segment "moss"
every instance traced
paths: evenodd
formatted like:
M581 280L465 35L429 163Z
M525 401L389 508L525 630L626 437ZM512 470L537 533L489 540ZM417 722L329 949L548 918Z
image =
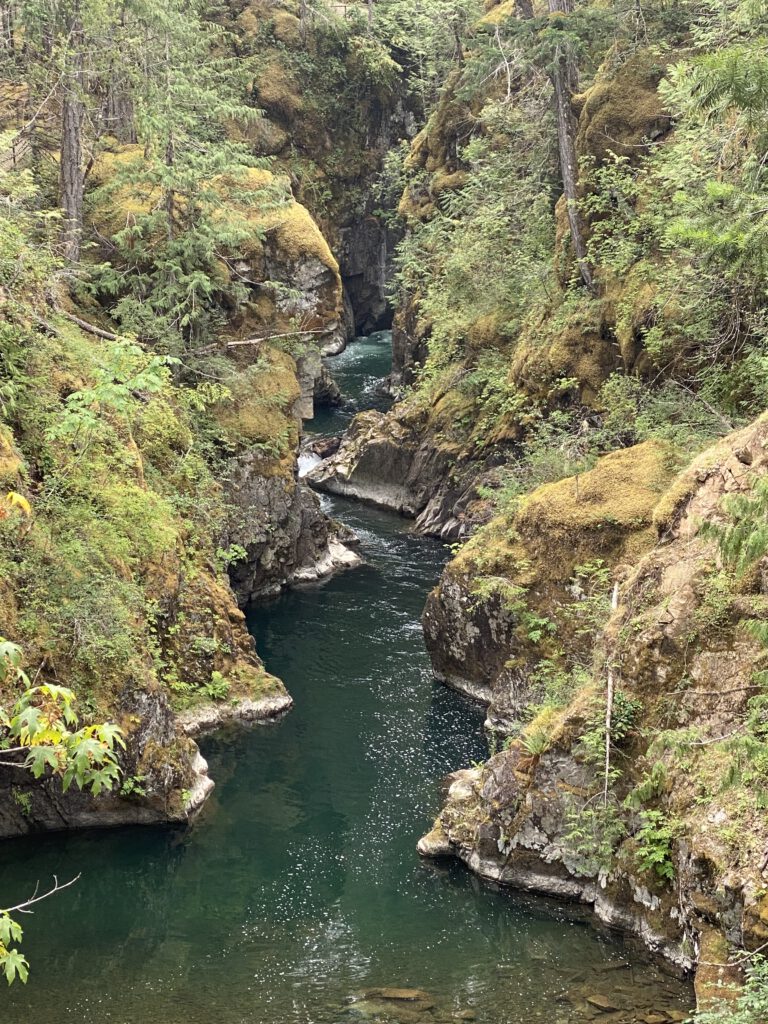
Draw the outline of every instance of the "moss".
M500 24L508 18L516 15L516 4L515 0L502 0L502 2L494 4L480 20L481 25L495 26Z
M289 12L280 10L276 10L272 16L273 24L273 33L277 41L291 47L296 47L300 46L302 42L301 23L299 18Z
M234 202L232 206L240 211L245 221L254 228L251 244L257 252L262 248L258 239L267 235L273 238L276 252L294 262L314 257L331 270L334 275L338 275L338 265L324 236L306 208L295 201L291 193L289 179L277 177L264 169L251 168L234 183L238 194L249 201ZM247 242L241 249L246 256L249 250Z
M554 384L563 379L574 379L578 382L581 402L588 405L595 405L599 388L617 367L616 352L607 332L603 304L585 297L575 308L550 308L545 315L530 320L526 325L517 343L511 362L511 378L520 389L532 397L548 401Z
M445 192L457 190L466 183L468 176L467 172L463 170L458 170L451 172L444 170L438 170L433 176L430 186L431 193L435 196L439 196Z
M652 545L655 535L651 527L653 511L674 473L673 449L661 442L649 441L635 447L615 452L600 459L595 468L581 475L540 487L522 501L517 511L507 516L500 516L484 527L465 545L450 567L456 571L504 574L522 587L547 582L568 583L578 562L600 557L614 561L635 557Z
M116 186L115 179L119 174L128 172L132 166L139 165L143 159L143 147L136 145L115 145L114 149L102 151L94 162L89 178L89 199L86 211L87 222L102 236L110 237L122 230L134 220L150 212L160 202L160 190L158 185L126 183Z
M658 85L666 70L655 51L645 50L630 56L616 67L624 55L617 51L611 52L596 77L595 84L585 93L575 99L574 106L580 112L577 146L579 156L591 156L601 163L612 153L638 159L644 151L643 143L657 139L669 129L670 118L658 93Z
M733 956L729 944L722 932L707 925L702 925L699 937L699 965L695 980L695 991L698 1010L703 1010L724 1001L734 1001L738 998L743 982L743 976L738 966L728 965Z
M289 355L270 346L265 346L260 350L258 362L237 375L229 382L230 398L217 404L212 413L224 440L231 450L236 451L260 445L268 455L279 456L293 450L298 442L298 428L293 408L301 396L294 361Z
M179 581L169 611L159 622L159 631L167 677L177 689L175 700L179 699L178 683L186 684L183 701L186 707L209 700L203 689L210 682L214 672L220 674L228 684L227 699L252 699L283 691L281 683L264 669L246 627L244 615L236 606L230 589L207 574L200 573Z
M4 489L13 490L19 488L24 466L23 460L15 445L11 430L0 423L0 492Z
M255 83L255 90L260 104L267 110L288 121L293 120L303 110L304 102L298 83L288 70L278 58L271 58L258 76Z

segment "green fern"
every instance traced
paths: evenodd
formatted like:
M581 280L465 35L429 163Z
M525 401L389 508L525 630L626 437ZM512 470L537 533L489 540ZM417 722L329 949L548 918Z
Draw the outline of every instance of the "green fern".
M725 524L706 522L701 531L703 537L717 541L724 563L739 576L743 575L768 553L768 477L755 482L751 495L740 495L727 498L723 504L723 510L731 521Z

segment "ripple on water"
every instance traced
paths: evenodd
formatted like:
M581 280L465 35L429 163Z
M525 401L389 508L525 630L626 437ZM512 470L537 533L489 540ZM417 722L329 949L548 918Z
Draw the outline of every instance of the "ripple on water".
M572 916L566 908L488 887L457 864L423 863L415 856L415 844L438 808L440 776L484 757L483 711L432 681L418 622L424 601L447 555L441 544L409 537L402 521L386 513L326 499L324 505L361 534L366 567L282 596L248 615L268 669L285 678L297 708L276 726L217 735L203 744L217 787L197 826L188 835L156 829L26 840L0 847L0 902L32 889L37 878L82 874L82 880L27 922L26 948L34 967L29 986L3 995L3 1024L212 1024L352 1024L363 1019L416 1024L443 1024L465 1011L482 1024L580 1024L596 1016L587 997L604 992L618 1006L613 1022L633 1021L636 1010L688 1008L691 993L654 964ZM393 986L425 989L430 998L412 1005L364 997L370 989ZM360 353L349 349L350 368Z

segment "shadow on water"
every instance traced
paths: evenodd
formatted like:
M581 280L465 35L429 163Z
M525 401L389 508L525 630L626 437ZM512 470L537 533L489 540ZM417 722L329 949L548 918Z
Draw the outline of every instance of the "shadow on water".
M439 576L447 551L435 541L413 539L403 521L385 512L338 500L332 510L361 535L365 566L309 588L292 591L248 612L248 621L268 668L283 678L296 700L296 709L278 724L219 733L202 744L218 787L191 831L138 830L23 839L0 846L0 906L32 890L37 879L82 873L81 881L26 920L25 948L34 968L28 985L0 995L3 1024L213 1024L340 1024L362 1019L443 1024L459 1013L488 1024L577 1024L596 1015L585 997L601 993L634 1020L634 1010L687 1008L689 988L559 905L497 891L455 864L426 864L415 855L415 844L435 815L442 775L484 757L483 712L431 679L419 622L425 596ZM410 1004L349 1000L372 986L416 986L430 996Z

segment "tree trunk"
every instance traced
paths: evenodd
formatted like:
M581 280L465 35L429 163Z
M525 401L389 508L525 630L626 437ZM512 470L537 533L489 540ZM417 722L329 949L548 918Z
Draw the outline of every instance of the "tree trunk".
M578 163L575 142L577 124L571 109L571 96L578 83L578 70L574 60L567 47L558 43L553 62L551 74L555 92L559 155L563 188L567 206L567 211L572 240L582 280L590 290L593 286L593 277L588 260L584 226L578 205L579 198ZM572 12L573 0L549 0L550 13L568 14Z
M453 27L453 32L455 44L455 49L457 61L460 65L464 64L465 57L463 47L460 30L458 22L454 22Z
M14 47L15 3L10 2L0 2L0 50L13 51Z
M368 31L369 35L373 35L373 0L367 0L367 11Z
M522 19L531 19L534 15L532 0L516 0L516 5L517 11Z
M166 92L165 101L168 132L164 157L166 167L170 169L175 165L175 142L172 115L173 98L171 87L171 66L170 37L166 35L165 46L166 74ZM175 231L175 192L171 183L173 175L169 174L169 183L166 187L164 202L166 214L166 222L167 238L169 242L173 242Z
M74 4L70 44L71 48L63 85L61 154L60 161L60 195L64 218L62 237L65 260L73 263L79 261L82 232L84 180L83 169L83 131L85 112L83 93L84 85L84 74L83 33L78 1Z

